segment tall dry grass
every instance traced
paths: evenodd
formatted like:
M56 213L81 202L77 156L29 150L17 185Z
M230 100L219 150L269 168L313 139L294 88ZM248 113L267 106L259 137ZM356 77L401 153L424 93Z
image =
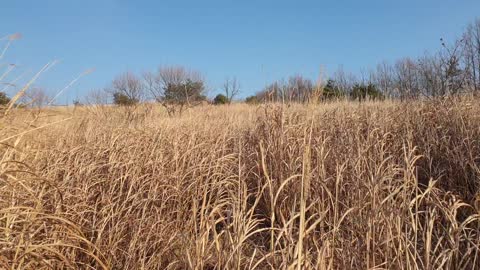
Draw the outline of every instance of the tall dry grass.
M11 269L72 268L77 269L474 269L480 267L479 248L480 243L478 194L480 175L480 107L477 99L462 98L444 100L404 103L391 102L337 103L306 106L292 105L198 107L179 117L169 118L157 107L140 108L132 114L113 107L81 107L74 110L47 109L39 115L16 109L1 120L0 211L0 267Z

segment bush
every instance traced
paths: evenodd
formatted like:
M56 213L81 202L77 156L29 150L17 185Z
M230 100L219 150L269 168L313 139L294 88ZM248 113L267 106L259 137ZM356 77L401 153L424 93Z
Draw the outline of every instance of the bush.
M384 95L380 92L374 84L370 83L368 85L362 84L356 84L353 88L351 93L350 94L353 99L361 101L366 99L373 100L380 100L384 99Z
M342 91L339 88L336 84L334 80L328 80L328 81L326 85L323 89L323 93L322 97L324 100L335 99L342 97L343 95Z
M258 97L254 95L255 96L250 96L245 99L245 102L248 104L258 104L259 102L259 101Z
M74 99L76 100L73 100L73 105L76 106L83 106L83 105L78 99Z
M219 94L214 98L213 103L213 104L218 105L228 104L229 102L228 103L228 99L225 95L221 94Z
M113 94L113 98L114 104L122 106L131 106L136 104L139 102L138 99L134 98L131 98L124 94L117 92Z
M1 92L0 93L0 105L7 105L10 101L11 99L5 94L7 93Z
M183 104L187 104L191 102L197 102L205 100L205 96L203 94L205 87L203 81L194 81L188 78L185 82L175 83L170 83L165 87L164 91L164 101L174 103Z

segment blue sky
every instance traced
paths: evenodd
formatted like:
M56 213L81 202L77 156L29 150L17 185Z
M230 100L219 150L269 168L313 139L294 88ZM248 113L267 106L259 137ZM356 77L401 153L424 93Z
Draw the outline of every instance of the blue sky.
M440 46L440 37L452 41L461 34L466 25L480 15L480 0L435 0L374 1L370 0L318 1L180 1L166 1L88 0L76 1L56 0L30 1L2 1L0 13L0 37L17 32L21 32L24 37L13 44L2 61L19 64L18 74L27 70L34 72L50 60L59 59L60 63L43 75L37 84L54 93L84 70L94 67L96 71L83 78L58 100L64 103L93 89L106 87L117 74L128 70L139 73L143 71L153 70L162 65L183 65L200 71L205 74L212 96L227 77L236 76L242 85L242 97L252 94L273 80L285 78L293 74L300 74L315 79L322 65L326 73L332 73L341 65L348 71L358 74L361 69L367 69L384 60L392 61L405 56L416 57L427 51L436 51Z

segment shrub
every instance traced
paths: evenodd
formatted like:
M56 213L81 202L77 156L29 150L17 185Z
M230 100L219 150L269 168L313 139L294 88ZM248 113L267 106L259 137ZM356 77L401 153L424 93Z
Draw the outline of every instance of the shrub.
M187 69L180 66L174 66L170 67L165 67L161 68L156 72L148 72L143 75L144 79L145 88L156 101L164 104L172 104L184 106L187 105L189 106L199 104L206 99L205 92L205 83L203 77L199 72Z
M327 83L325 87L323 89L323 93L322 98L326 100L330 99L334 99L339 98L343 96L343 94L339 87L337 86L335 81L330 79Z
M107 91L113 95L114 99L114 103L118 105L125 105L129 106L140 102L144 96L144 85L142 81L139 77L134 74L130 72L125 72L114 79L110 87Z
M250 96L245 99L245 102L248 104L258 104L259 102L259 100L257 96L253 95L254 96Z
M228 99L225 95L221 94L219 94L214 98L213 103L216 105L220 105L227 104L229 103Z
M370 83L368 85L362 84L355 84L350 94L353 99L361 101L366 99L373 100L381 100L385 97L384 96L377 88L374 84Z
M0 105L7 105L10 101L11 99L5 94L7 93L1 92L0 93Z
M165 89L165 93L164 100L168 102L179 103L179 104L186 103L202 101L206 98L203 94L205 88L203 81L194 81L188 78L185 82L168 84Z
M114 104L122 106L131 106L136 104L140 101L139 100L135 98L131 98L124 94L117 92L113 94L113 98Z

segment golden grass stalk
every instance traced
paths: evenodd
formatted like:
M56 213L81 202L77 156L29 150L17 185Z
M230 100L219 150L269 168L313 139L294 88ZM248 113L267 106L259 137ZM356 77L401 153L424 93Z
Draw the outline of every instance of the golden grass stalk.
M11 269L64 268L83 269L479 269L480 217L478 211L480 142L480 102L471 97L437 100L402 103L393 101L356 103L343 101L309 106L298 105L286 106L272 104L255 107L239 103L227 107L200 106L178 117L169 117L161 106L140 107L128 122L121 108L106 106L101 114L87 106L75 108L43 108L42 118L20 109L1 119L0 208L0 267ZM32 119L38 129L32 130Z

